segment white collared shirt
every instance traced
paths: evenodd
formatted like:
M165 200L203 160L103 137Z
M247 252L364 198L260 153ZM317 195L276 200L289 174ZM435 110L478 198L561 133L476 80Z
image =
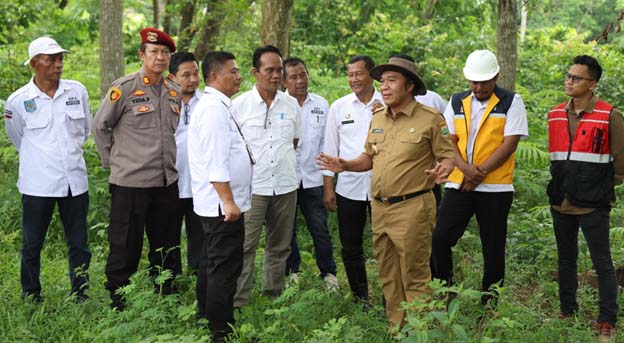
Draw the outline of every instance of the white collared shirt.
M354 159L364 152L364 147L372 115L372 110L374 102L383 103L382 94L375 90L372 98L367 104L361 103L354 93L349 94L337 100L331 105L325 131L324 153L333 156L338 156L346 160ZM351 200L370 200L371 182L371 170L364 172L343 172L339 174L335 192ZM332 172L323 170L323 175L334 176Z
M182 103L180 113L179 123L175 133L176 144L177 148L176 161L176 166L179 178L178 180L179 198L191 198L192 196L190 171L188 164L187 137L191 114L194 108L203 94L200 90L196 90L194 94L186 105L183 101Z
M511 136L520 135L522 140L528 136L528 126L525 106L521 97L518 93L515 93L513 100L507 112L504 130L504 136ZM480 101L471 93L471 112L469 127L469 135L467 143L467 162L472 163L474 145L478 132L479 126L489 100ZM481 184L476 187L474 191L485 192L499 192L514 191L513 184ZM444 115L450 134L456 134L454 123L454 110L450 104L445 110ZM445 188L461 189L461 185L451 182L447 182ZM449 104L453 101L451 97Z
M257 162L254 167L253 188L253 194L262 195L278 195L287 193L297 189L298 185L296 171L296 154L293 141L302 137L302 123L299 105L295 99L278 90L269 109L261 97L255 85L252 89L233 100L234 114L237 120Z
M19 153L19 175L17 185L20 193L33 196L48 197L63 197L67 195L70 188L73 197L88 192L88 183L86 167L82 147L88 137L92 118L87 91L80 82L61 79L53 99L41 91L32 80L22 87L11 95L6 102L4 114L7 134Z
M437 93L428 89L425 95L419 95L415 96L416 101L420 102L420 103L433 108L437 109L440 113L444 113L446 109L447 104L443 98Z
M303 125L303 138L298 141L297 151L297 179L302 185L304 189L315 187L319 187L323 185L323 176L316 163L316 159L323 149L326 122L329 109L328 101L316 94L308 93L301 109L301 114Z
M251 192L252 168L251 161L246 149L244 140L238 129L232 111L231 99L213 87L205 86L205 93L196 105L192 115L188 131L188 153L194 210L198 215L206 217L219 217L219 208L223 216L223 203L211 182L229 182L235 202L243 213L251 208Z

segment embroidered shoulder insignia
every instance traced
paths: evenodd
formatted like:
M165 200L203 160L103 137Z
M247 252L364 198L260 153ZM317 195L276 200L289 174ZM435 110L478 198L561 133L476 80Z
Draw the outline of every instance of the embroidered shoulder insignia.
M119 100L121 98L122 94L121 90L120 89L116 87L112 87L109 95L109 99L111 102L115 102Z
M7 109L5 109L4 114L4 118L7 119L12 119L12 111L11 111Z

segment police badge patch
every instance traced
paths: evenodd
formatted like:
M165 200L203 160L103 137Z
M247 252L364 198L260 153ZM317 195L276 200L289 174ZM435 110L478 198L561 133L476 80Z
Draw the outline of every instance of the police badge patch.
M119 100L121 97L122 93L120 89L116 87L112 87L109 95L109 99L111 102L115 102Z
M31 99L32 100L28 100L24 101L24 104L26 112L32 113L36 111L37 107L35 101Z

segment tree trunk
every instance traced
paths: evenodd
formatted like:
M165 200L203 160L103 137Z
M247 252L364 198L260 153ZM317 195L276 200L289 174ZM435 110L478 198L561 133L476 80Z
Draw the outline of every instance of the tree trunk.
M113 81L124 75L124 57L122 28L123 10L123 0L100 0L99 36L100 54L100 93L102 97L104 96Z
M182 9L181 14L180 24L178 34L178 46L180 51L189 51L191 42L196 32L196 28L192 26L196 3L197 0L187 1Z
M171 25L171 15L168 8L171 3L171 0L165 0L164 4L163 19L163 31L170 33Z
M527 7L526 0L522 0L521 5L521 14L520 35L520 39L521 43L524 43L526 34L526 29L528 12Z
M517 15L517 5L516 0L499 0L498 4L497 39L498 61L501 68L497 83L504 88L511 90L515 90L515 84L517 57L517 25L516 21Z
M153 24L155 28L159 28L160 24L160 11L159 0L153 0Z
M287 58L289 54L289 47L291 23L294 0L264 0L263 4L262 25L260 36L261 45L273 45L280 49L284 58Z
M434 7L437 2L437 0L427 0L426 3L426 5L424 13L424 19L429 20L431 20L433 17L433 13Z
M201 27L200 36L195 51L195 56L200 62L206 54L206 53L215 48L217 43L221 24L224 18L225 14L223 7L225 3L225 0L212 0L208 2L206 17L204 15L203 23L199 26Z

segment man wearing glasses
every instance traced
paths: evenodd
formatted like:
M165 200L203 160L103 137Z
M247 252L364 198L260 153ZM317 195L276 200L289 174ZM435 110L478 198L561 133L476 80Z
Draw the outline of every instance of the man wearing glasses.
M142 250L144 229L150 242L149 260L151 277L157 276L162 269L169 270L175 275L181 272L179 252L179 233L176 229L176 216L179 206L176 161L176 146L174 134L179 121L181 103L179 86L161 76L168 68L171 53L176 51L175 44L167 33L151 28L146 28L140 31L142 42L138 51L142 64L142 68L113 82L112 86L103 99L94 119L92 130L103 168L111 168L109 180L111 197L110 220L108 236L110 249L105 271L107 278L105 287L109 290L112 301L111 307L120 311L126 306L122 295L117 289L129 284L129 278L138 268ZM162 294L175 293L174 281L170 279L161 284L155 284L155 292Z
M495 55L490 50L476 50L468 56L463 72L471 89L452 96L444 114L455 151L456 167L448 178L445 192L439 207L438 219L432 242L432 269L433 277L446 281L449 285L454 283L453 276L452 250L465 231L472 216L476 214L483 250L484 272L481 288L486 293L494 283L503 284L505 269L505 250L507 227L507 219L513 197L514 152L520 139L529 135L525 108L521 96L496 85L500 68ZM492 296L488 293L483 295L481 301L485 305Z
M189 272L196 273L199 267L199 262L202 243L202 231L199 217L193 210L193 199L192 195L187 146L187 136L191 117L191 113L203 94L198 88L200 79L197 60L192 53L184 52L177 52L171 56L168 78L179 84L181 91L182 104L179 123L175 133L177 149L176 160L176 166L179 176L178 184L180 203L180 211L177 217L177 231L179 235L184 219L187 242L187 263Z
M616 276L610 252L609 231L610 227L609 216L611 205L615 199L614 184L621 183L624 172L624 121L620 112L608 103L598 98L594 92L603 71L596 58L585 55L575 57L565 79L565 94L571 98L552 109L548 114L549 148L552 179L547 187L558 253L558 263L560 310L559 319L575 316L579 309L576 297L577 283L578 231L581 226L598 279L599 293L599 312L596 328L601 342L608 341L612 335L618 314Z

